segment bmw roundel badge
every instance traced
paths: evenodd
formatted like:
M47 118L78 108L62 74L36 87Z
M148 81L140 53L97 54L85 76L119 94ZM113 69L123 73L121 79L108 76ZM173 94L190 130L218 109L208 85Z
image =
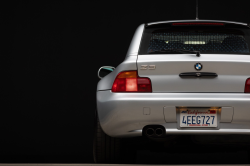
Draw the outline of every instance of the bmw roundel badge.
M196 63L194 67L195 67L196 71L197 69L198 71L202 69L202 64L200 63Z

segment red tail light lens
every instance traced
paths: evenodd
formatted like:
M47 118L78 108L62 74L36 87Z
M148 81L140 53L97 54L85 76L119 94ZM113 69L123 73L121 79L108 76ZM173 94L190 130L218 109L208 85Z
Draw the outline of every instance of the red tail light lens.
M249 77L246 81L245 86L245 93L250 93L250 79Z
M126 71L118 74L113 84L112 88L112 92L152 92L151 80L148 78L138 77L137 71Z

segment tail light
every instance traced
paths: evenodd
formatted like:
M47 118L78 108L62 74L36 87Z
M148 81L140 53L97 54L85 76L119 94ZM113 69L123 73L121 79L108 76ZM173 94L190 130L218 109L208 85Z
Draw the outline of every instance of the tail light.
M249 77L246 81L245 86L245 93L250 93L250 79Z
M112 92L152 92L151 80L148 78L139 77L137 73L137 71L126 71L118 74L113 84L112 88Z

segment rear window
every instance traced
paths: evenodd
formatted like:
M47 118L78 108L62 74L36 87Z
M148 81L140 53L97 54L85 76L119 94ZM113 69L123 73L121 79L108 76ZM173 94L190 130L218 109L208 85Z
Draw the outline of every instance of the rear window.
M248 27L236 25L228 24L223 25L225 26L172 26L172 24L165 24L161 25L156 25L145 27L140 47L139 54L151 54L156 51L177 49L195 51L200 51L201 53L216 54L249 54L250 38L250 30ZM167 54L172 52L165 53Z

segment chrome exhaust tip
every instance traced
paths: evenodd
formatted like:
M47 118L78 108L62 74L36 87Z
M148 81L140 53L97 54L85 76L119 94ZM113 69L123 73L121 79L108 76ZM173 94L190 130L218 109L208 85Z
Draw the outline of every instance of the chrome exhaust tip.
M163 134L163 129L159 128L158 127L155 131L155 135L158 136L162 136Z
M149 136L153 136L154 132L154 129L152 128L148 128L146 131L146 135Z

